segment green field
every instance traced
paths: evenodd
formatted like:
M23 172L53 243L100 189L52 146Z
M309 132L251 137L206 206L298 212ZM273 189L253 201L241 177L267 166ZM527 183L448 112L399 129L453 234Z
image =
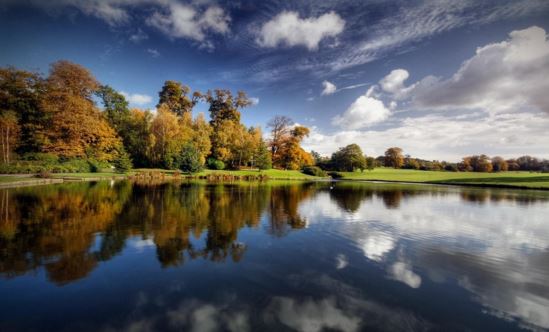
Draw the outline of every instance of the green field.
M1 177L0 175L0 183L9 183L14 182L27 181L33 178L28 177L12 176L6 176L2 175Z
M525 172L480 173L470 172L453 172L431 171L409 170L385 168L377 168L371 171L357 172L341 172L343 179L350 180L392 181L397 182L430 183L447 184L480 185L499 187L514 187L544 189L549 189L549 174Z

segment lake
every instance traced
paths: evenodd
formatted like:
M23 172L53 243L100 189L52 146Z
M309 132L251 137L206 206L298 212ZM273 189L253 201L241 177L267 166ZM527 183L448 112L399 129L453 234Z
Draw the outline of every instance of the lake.
M137 183L121 182L74 183L0 190L0 331L319 331L326 330L367 331L504 331L549 329L549 192L415 185L338 182L295 183L281 182L226 184L186 183Z

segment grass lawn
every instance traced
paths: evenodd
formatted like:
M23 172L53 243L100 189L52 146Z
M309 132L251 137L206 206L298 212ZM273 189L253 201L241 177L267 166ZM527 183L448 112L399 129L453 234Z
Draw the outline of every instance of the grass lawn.
M371 171L357 172L341 172L344 180L363 180L420 183L449 184L456 184L482 186L527 188L538 189L549 189L549 174L522 172L487 173L461 172L447 172L408 170L385 168L377 168ZM263 171L251 170L205 170L193 175L198 176L203 176L211 174L254 175L265 174L272 180L318 180L322 178L312 176L304 174L298 171L272 169ZM71 178L80 179L121 177L125 175L112 172L103 172L101 173L66 173L52 174L52 178ZM32 180L32 177L12 175L0 175L0 184ZM162 172L170 176L175 171L158 169L134 169L129 174L140 172Z
M466 172L448 172L409 170L385 168L377 168L371 171L357 172L343 172L343 179L354 180L368 180L391 181L405 182L428 183L453 184L500 186L531 188L549 189L549 174L525 172L482 173Z
M31 180L34 178L30 177L26 177L10 176L0 175L0 183L7 183L25 181Z
M56 178L83 178L81 179L90 178L101 178L106 177L110 178L114 176L124 176L124 174L117 173L111 172L99 172L97 173L53 173L52 172L51 177Z

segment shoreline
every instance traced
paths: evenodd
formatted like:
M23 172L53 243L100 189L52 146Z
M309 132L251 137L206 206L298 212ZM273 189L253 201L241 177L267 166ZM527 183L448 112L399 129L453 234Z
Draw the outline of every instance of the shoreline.
M457 186L468 187L482 188L501 189L509 189L530 190L534 190L549 191L549 188L545 187L532 187L519 185L501 184L474 183L460 183L456 182L434 181L417 182L411 181L387 180L365 179L348 179L342 178L332 181L361 182L379 183L398 184L427 185Z
M8 182L0 182L0 189L4 189L45 185L52 184L79 182L87 182L117 180L126 180L138 178L144 179L181 180L208 180L212 182L230 182L242 180L249 181L263 181L278 180L320 182L354 182L379 183L425 185L433 185L456 186L480 188L510 189L527 190L534 190L549 191L548 187L535 187L518 185L490 183L468 183L437 181L424 181L420 182L393 180L363 179L350 179L342 178L338 179L316 178L276 177L272 177L261 179L250 179L231 176L226 179L220 177L210 178L206 176L196 176L188 175L179 177L169 176L157 177L150 178L133 175L92 176L86 177L66 176L62 177L42 178L35 178L28 174L13 175L0 175L1 176L12 177L29 178L24 180L19 180Z

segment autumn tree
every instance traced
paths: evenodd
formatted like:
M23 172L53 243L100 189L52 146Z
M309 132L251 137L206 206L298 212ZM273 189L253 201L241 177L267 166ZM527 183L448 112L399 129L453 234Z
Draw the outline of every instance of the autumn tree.
M491 159L492 167L493 171L496 172L503 172L507 171L509 167L507 161L505 161L502 157L496 156Z
M295 126L292 128L293 122L290 118L283 116L277 116L268 122L268 127L271 128L271 137L269 143L271 151L273 165L278 168L298 170L304 166L313 165L314 161L312 155L303 150L300 145L304 138L308 136L310 132L308 128L301 126Z
M2 159L3 163L8 164L10 163L10 158L13 151L17 146L18 141L19 137L19 127L16 114L12 111L1 111L0 116L0 144L2 148Z
M304 138L308 136L310 132L308 128L301 126L295 126L290 132L290 134L286 142L282 145L282 149L279 153L282 158L279 158L279 167L286 169L295 170L300 169L305 166L309 166L314 164L314 161L311 155L303 149L300 145Z
M183 142L182 140L180 126L177 116L171 112L166 104L161 104L157 111L157 113L152 122L151 127L151 132L154 137L154 143L152 149L152 162L156 165L171 169L176 168L176 160L180 154Z
M226 120L233 121L240 123L240 110L251 105L252 103L243 91L239 91L236 97L232 95L230 90L217 89L216 90L207 92L203 97L206 102L210 104L209 110L212 127L216 128L219 123Z
M41 105L48 119L48 125L45 142L42 148L43 152L48 152L67 157L80 157L95 158L99 160L112 160L116 155L121 143L114 131L109 125L93 102L93 95L99 85L90 72L82 66L66 61L59 61L51 65L50 74L46 82L46 90Z
M488 172L492 172L493 168L492 163L490 159L487 155L481 154L483 155L475 155L462 158L462 162L458 163L458 169L461 171Z
M493 168L492 169L492 164L489 157L488 156L483 154L484 155L477 156L473 156L471 159L471 163L475 172L491 172Z
M459 171L465 172L472 171L473 171L473 167L471 161L471 157L463 157L461 162L457 165Z
M151 131L153 116L151 112L138 109L131 109L129 117L124 126L125 130L124 131L123 140L125 148L133 162L134 165L138 167L145 167L152 166L152 161L153 149L155 142L155 138Z
M273 163L276 165L282 164L282 157L280 152L285 149L285 145L289 140L291 128L293 124L293 120L288 117L284 116L276 116L268 122L266 127L271 128L271 138L269 144L271 151Z
M242 164L242 156L239 150L241 148L246 135L246 129L240 122L240 109L251 105L251 102L243 91L239 91L236 97L228 90L224 90L218 89L213 91L209 91L202 97L206 102L210 104L209 111L211 120L210 123L212 130L210 138L211 142L211 154L212 158L222 161L232 167L236 167Z
M518 163L516 159L507 159L506 162L508 166L508 170L511 171L516 171L520 170L520 165Z
M200 156L200 161L202 165L204 165L207 157L211 151L211 144L210 137L212 133L211 127L204 117L204 114L200 113L194 120L192 123L192 136L191 140L198 151Z
M402 167L404 163L404 157L402 153L402 149L398 147L393 147L386 150L385 155L384 162L386 167L392 167L396 169Z
M170 111L180 116L187 112L191 112L193 108L200 99L202 95L198 92L194 92L191 97L189 97L190 89L187 85L183 85L179 82L171 80L166 80L159 94L159 101L156 107L158 108L164 103Z
M18 119L20 130L20 134L18 147L17 151L23 153L27 152L40 151L45 139L45 132L47 129L47 118L40 106L40 100L43 95L45 86L44 81L40 75L36 73L16 69L12 67L0 68L0 111L13 111Z

